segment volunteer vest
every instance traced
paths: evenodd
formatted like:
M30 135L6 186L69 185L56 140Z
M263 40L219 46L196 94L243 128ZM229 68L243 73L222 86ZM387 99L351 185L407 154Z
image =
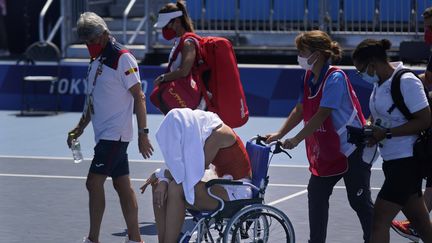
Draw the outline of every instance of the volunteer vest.
M347 171L348 167L347 157L340 151L340 138L333 124L331 116L330 115L314 133L305 139L307 156L310 164L309 169L312 174L316 176L333 176L341 174ZM347 76L338 68L334 67L330 67L325 74L317 92L314 96L311 96L310 87L309 89L308 81L311 75L311 71L307 71L304 80L303 118L305 126L317 112L320 106L320 102L323 94L323 89L329 76L335 72L342 72L346 81L350 98L356 117L360 121L363 126L366 123L361 110L360 104L351 85Z

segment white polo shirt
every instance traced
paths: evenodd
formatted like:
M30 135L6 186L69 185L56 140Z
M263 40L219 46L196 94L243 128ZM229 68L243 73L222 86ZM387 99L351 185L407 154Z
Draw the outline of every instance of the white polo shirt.
M137 62L133 55L129 53L123 53L118 60L117 69L113 69L113 65L104 62L102 66L102 71L97 78L95 84L93 84L95 75L101 61L101 57L91 63L91 69L89 73L88 88L88 92L93 92L94 112L91 118L95 136L96 144L100 139L117 141L121 140L127 142L131 141L133 137L133 132L132 117L134 105L134 100L132 95L129 90L135 84L140 83L140 79Z
M395 62L390 64L395 68L395 70L391 77L379 86L375 83L370 99L369 107L372 115L376 122L380 118L382 127L389 128L397 127L407 122L407 120L396 107L390 114L387 112L394 103L391 96L391 85L394 74L400 69L404 68L402 62ZM404 73L401 78L401 92L407 107L412 114L427 107L428 103L423 87L422 83L413 73ZM413 156L413 145L418 135L411 135L409 136L400 136L389 139L385 139L380 143L384 146L380 148L381 155L384 161L409 157Z

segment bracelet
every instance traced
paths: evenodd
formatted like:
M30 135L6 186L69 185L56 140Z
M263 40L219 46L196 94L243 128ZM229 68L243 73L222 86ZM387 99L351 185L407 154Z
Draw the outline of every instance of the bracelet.
M155 177L158 179L165 178L165 169L161 170L163 169L160 168L156 169L154 173L155 173Z
M147 128L138 128L138 133L144 134L148 134L149 133L149 129Z
M159 178L159 180L158 178L159 182L163 182L163 181L168 183L169 185L170 181L168 178Z

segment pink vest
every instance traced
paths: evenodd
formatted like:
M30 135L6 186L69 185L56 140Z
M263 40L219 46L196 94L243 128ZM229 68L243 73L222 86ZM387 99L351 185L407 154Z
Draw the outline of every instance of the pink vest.
M310 164L309 169L313 175L320 176L332 176L344 173L348 168L348 164L346 156L340 151L340 139L334 127L331 116L329 116L317 130L311 135L305 139L307 156ZM345 73L337 67L330 67L326 73L316 95L312 96L309 88L308 81L312 71L307 71L304 80L303 118L305 125L315 115L318 110L323 93L323 88L328 78L332 73L337 72L343 73L350 93L350 98L355 111L357 111L357 117L363 125L367 122L366 121L362 113L361 107L357 97Z

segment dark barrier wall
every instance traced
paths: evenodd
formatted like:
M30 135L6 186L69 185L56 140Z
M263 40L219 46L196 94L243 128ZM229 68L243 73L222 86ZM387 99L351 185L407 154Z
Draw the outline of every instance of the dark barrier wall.
M22 54L29 45L39 40L39 15L46 1L47 0L6 0L7 8L7 14L5 18L9 51L14 55ZM60 11L60 1L54 1L48 11L44 21L45 31L45 38L48 38L48 33L54 26L58 18ZM57 33L53 41L58 47L60 43L59 33Z
M240 67L240 73L246 95L247 103L252 116L263 116L286 117L295 105L300 91L300 84L304 71L298 68L292 67ZM34 106L46 107L55 101L50 95L56 91L60 94L62 111L82 111L85 94L86 86L84 81L87 70L87 66L83 65L71 65L69 66L63 66L61 70L61 77L57 85L52 87L50 85L34 87L34 89L28 89L37 94L31 96L34 101ZM21 110L22 76L24 72L23 67L14 65L0 65L0 110ZM140 73L147 100L148 113L160 113L151 103L148 98L153 87L153 80L166 69L159 66L140 66ZM372 86L360 79L351 67L343 68L349 77L360 100L365 115L369 116L368 101ZM50 66L37 66L40 73L54 69Z

